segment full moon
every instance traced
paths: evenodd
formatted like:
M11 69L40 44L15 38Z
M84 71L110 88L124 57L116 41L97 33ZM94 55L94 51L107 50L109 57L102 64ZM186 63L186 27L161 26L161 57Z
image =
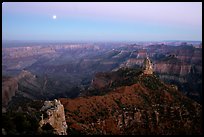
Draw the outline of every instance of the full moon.
M53 19L56 19L58 17L55 15L53 15Z

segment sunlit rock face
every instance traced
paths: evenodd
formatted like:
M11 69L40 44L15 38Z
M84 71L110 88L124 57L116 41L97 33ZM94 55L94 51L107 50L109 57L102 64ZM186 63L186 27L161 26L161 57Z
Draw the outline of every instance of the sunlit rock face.
M185 76L189 74L192 68L192 65L184 64L174 64L166 63L162 62L164 63L159 63L155 64L154 68L155 72L157 72L161 74L165 74L163 73L169 74L183 76Z
M144 69L143 73L146 74L153 74L153 69L150 59L147 57L144 61L144 67L143 65Z
M40 124L40 127L44 127L42 126L48 124L50 125L54 128L55 132L55 134L60 135L67 135L67 126L65 118L64 107L61 103L61 102L55 99L54 101L46 101L45 100L44 105L41 109L42 112L44 112L41 117L42 118L39 124Z

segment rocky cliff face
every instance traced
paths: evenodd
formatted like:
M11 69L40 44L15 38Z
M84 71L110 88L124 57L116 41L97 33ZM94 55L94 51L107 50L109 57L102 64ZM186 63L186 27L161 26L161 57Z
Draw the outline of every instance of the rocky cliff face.
M192 66L188 64L179 64L167 63L163 62L161 63L157 63L154 65L154 69L156 73L157 72L161 74L163 73L173 75L185 76L190 73L191 69Z
M67 126L65 118L64 108L60 101L59 101L55 99L54 101L46 101L45 100L44 105L41 109L41 110L43 113L41 117L42 118L40 122L40 124L39 122L41 128L47 124L54 128L55 134L60 135L67 135Z
M148 57L144 60L143 69L143 73L146 74L153 74L153 67L151 62L149 58Z
M154 70L155 72L160 78L161 79L168 83L175 84L178 86L179 90L180 90L188 96L195 100L199 102L201 102L202 90L202 75L201 64L201 59L196 61L197 62L196 64L192 63L188 63L191 61L185 59L185 61L180 60L179 58L174 56L175 57L167 57L160 61L155 61L154 66ZM191 95L192 93L192 97Z

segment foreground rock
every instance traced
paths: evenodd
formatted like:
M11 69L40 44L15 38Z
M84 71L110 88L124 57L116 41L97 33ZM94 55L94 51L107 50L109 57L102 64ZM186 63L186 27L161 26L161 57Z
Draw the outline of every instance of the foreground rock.
M55 134L60 135L67 135L66 129L67 131L67 125L65 119L64 108L60 101L59 101L55 99L54 101L46 101L45 100L44 105L41 109L41 110L43 113L41 117L42 118L40 122L40 124L39 122L41 129L44 126L48 125L52 127L53 127L54 131Z

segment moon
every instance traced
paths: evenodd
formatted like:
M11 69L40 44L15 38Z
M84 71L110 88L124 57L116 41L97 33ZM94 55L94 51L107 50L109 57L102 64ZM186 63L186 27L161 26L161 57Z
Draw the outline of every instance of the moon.
M55 20L57 18L56 14L55 16L54 14L52 18Z

